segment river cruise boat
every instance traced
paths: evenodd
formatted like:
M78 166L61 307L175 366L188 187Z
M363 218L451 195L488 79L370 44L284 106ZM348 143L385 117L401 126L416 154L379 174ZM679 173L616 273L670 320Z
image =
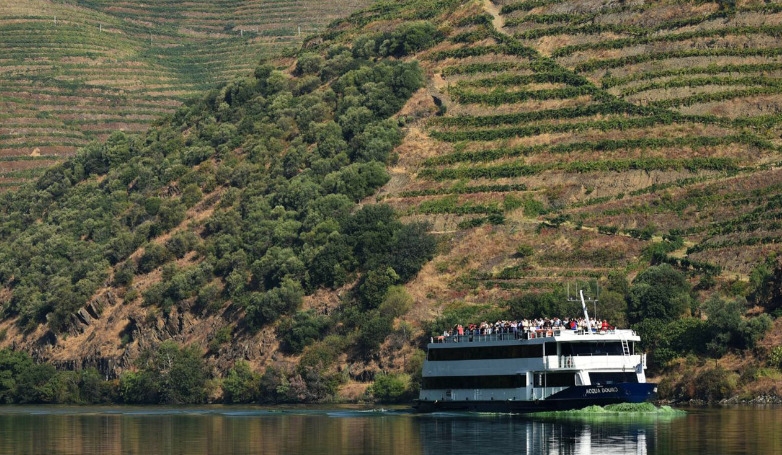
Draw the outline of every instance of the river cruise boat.
M466 332L462 335L436 337L430 340L422 372L422 385L415 409L421 412L446 411L503 412L531 412L578 409L589 406L622 403L638 403L653 399L656 394L656 384L646 382L645 372L646 362L645 354L635 349L641 338L632 330L599 329L588 326L575 330L562 328L483 334Z

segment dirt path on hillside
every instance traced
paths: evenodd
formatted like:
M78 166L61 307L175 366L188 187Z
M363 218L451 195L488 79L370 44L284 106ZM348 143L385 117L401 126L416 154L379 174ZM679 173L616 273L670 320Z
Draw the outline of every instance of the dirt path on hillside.
M500 6L496 5L490 0L483 0L483 7L485 11L493 16L493 25L496 30L504 34L509 34L504 30L505 22L504 18L500 15Z

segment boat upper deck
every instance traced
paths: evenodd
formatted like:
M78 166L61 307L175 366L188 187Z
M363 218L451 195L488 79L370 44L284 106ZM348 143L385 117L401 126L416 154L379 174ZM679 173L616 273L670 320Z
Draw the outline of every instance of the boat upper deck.
M561 328L549 329L531 330L527 332L518 331L498 332L488 334L472 333L467 333L460 335L439 336L430 338L430 347L434 345L449 344L455 347L471 343L475 343L483 345L490 344L498 344L496 345L523 343L535 344L549 342L599 342L625 340L630 341L640 341L640 337L632 330L626 329L596 330L591 331L584 329L573 330Z

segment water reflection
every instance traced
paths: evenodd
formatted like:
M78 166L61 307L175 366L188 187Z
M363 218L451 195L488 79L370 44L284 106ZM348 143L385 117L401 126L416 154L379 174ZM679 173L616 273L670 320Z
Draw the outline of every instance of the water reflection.
M422 419L420 427L425 454L469 454L474 455L477 447L498 450L505 453L580 455L609 453L618 455L625 454L647 454L650 446L655 447L655 422L647 421L636 422L616 420L612 422L606 420L550 419L525 416L485 416L481 418L473 418L450 415L440 416L434 415L428 419Z
M224 407L190 408L124 408L0 407L0 454L308 454L448 455L494 453L556 454L707 454L782 453L782 432L772 431L782 425L782 408L693 409L684 414L640 416L635 414L615 415L572 415L524 416L445 413L420 415L404 410L366 410L353 407L309 408L246 408Z
M409 412L375 412L345 408L336 410L298 409L271 410L222 408L201 409L149 408L108 409L92 408L0 408L0 454L127 454L280 454L409 454L422 453L411 449L420 445L416 421Z

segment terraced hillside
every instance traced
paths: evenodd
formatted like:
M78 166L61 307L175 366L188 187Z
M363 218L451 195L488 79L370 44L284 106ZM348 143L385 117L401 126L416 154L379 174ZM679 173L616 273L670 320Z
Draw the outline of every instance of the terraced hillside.
M322 29L330 22L372 2L368 0L353 0L342 2L318 2L310 0L195 1L185 2L172 0L151 2L88 0L77 4L39 0L19 2L0 0L0 43L3 51L0 60L0 188L13 187L73 153L91 140L103 139L116 130L134 132L146 129L153 120L173 111L185 98L240 75L250 74L261 58L300 45L302 39Z
M475 3L456 20L447 42L421 56L432 76L429 88L440 113L412 134L401 151L395 179L381 197L411 217L434 220L436 231L454 236L450 257L432 265L439 277L421 295L465 294L487 301L512 296L518 289L552 289L567 280L599 278L619 270L631 277L642 263L667 261L687 269L707 288L746 277L757 264L779 249L782 177L779 171L782 50L782 5L757 2L628 1L624 2L533 0Z

